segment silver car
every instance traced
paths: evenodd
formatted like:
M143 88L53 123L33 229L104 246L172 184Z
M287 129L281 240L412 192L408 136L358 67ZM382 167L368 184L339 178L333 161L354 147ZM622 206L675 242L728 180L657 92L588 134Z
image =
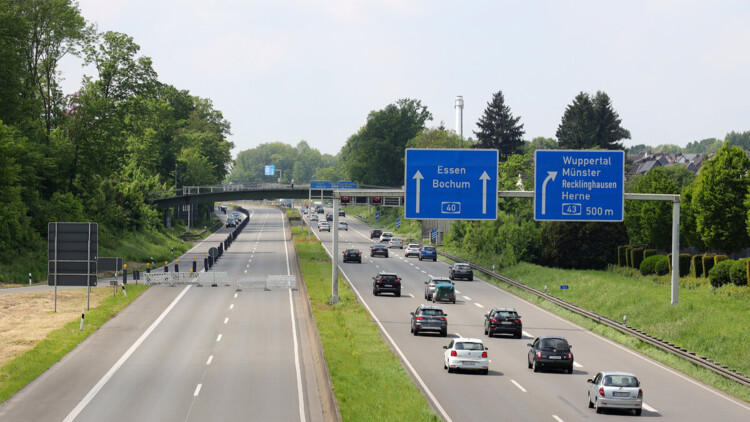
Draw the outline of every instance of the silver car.
M429 280L424 282L426 286L424 296L427 301L431 300L434 293L436 284L443 283L447 283L454 284L449 278L443 277L436 277L430 276Z
M588 379L589 386L588 393L588 408L596 408L596 413L601 413L605 409L618 409L633 410L636 416L640 416L642 412L643 400L643 392L640 386L640 382L634 374L625 372L599 372L594 379Z
M489 371L489 359L487 349L484 345L481 339L471 338L458 338L451 341L448 346L443 346L445 350L444 355L444 369L447 369L450 374L460 369L465 369L477 371L486 376Z

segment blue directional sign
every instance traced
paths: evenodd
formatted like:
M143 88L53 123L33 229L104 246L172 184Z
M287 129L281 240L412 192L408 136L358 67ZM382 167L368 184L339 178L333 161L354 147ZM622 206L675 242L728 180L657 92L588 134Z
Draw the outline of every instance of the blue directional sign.
M269 175L273 176L275 173L275 166L273 165L266 165L264 175Z
M337 185L337 189L358 189L358 182L354 181L355 182L349 181L338 181L336 185Z
M622 222L624 215L624 151L572 150L536 150L535 155L535 187L534 204L536 220L554 221Z
M431 233L431 238L433 243L437 243L438 228L432 228Z
M378 220L379 218L379 211L376 211L375 214L375 219Z
M310 189L332 189L333 185L331 181L311 181L310 184Z
M402 219L398 218L396 220L396 228L400 228L401 226L401 220Z
M410 219L493 220L497 219L498 163L498 150L464 149L407 149L405 164L405 218Z

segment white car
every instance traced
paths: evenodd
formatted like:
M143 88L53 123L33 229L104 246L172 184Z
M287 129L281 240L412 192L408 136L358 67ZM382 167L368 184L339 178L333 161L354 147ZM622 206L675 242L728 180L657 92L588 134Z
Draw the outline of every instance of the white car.
M634 374L626 372L599 372L594 379L588 379L589 386L588 393L588 408L596 408L596 413L601 413L605 409L616 409L633 410L636 416L640 416L642 412L643 400L643 392L640 386L640 382Z
M310 221L318 221L318 217L317 214L311 214L309 218Z
M418 244L408 244L406 248L405 249L405 257L414 256L418 257L419 255L420 245Z
M448 346L442 346L445 350L444 355L444 369L447 369L450 374L460 369L479 371L482 374L487 375L489 371L489 359L487 349L484 345L481 339L471 338L456 338L450 342Z
M387 244L393 236L393 233L391 232L383 232L380 237L380 243L385 243Z
M331 231L331 227L329 223L325 221L323 221L319 223L318 227L319 231Z
M388 246L390 248L398 248L403 249L403 242L401 238L394 237L389 241Z
M348 231L348 223L346 222L339 222L338 227L339 230L344 230Z

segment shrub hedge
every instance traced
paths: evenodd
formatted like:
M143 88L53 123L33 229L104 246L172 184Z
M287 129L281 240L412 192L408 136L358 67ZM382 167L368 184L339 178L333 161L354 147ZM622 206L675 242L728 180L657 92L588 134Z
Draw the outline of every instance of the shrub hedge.
M657 250L655 249L645 249L643 253L644 260L649 257L652 256L657 255Z
M734 284L739 286L748 285L748 265L750 264L750 260L746 258L732 262L733 264L730 270L730 281Z
M648 257L644 259L640 266L640 270L643 275L650 275L656 273L656 263L662 260L666 260L666 257L662 255L654 255Z
M626 265L626 251L628 247L627 245L625 246L618 246L617 254L618 258L618 262L617 263L619 267L622 267Z
M657 275L665 275L669 273L669 261L665 255L659 255L664 258L657 261L656 261L654 269Z
M710 269L708 275L710 283L713 287L720 287L723 285L731 283L730 273L735 261L731 260L722 260Z
M703 255L699 254L698 255L694 255L692 259L692 266L694 271L694 275L697 279L704 275L703 274L703 264L702 266L703 259Z
M710 274L710 270L714 267L715 263L715 259L713 254L704 254L702 259L703 273L707 278Z
M689 275L691 270L691 264L693 257L688 254L680 254L678 260L679 258L679 277L685 277ZM672 270L672 254L670 253L666 256L668 257L669 268L670 274Z
M631 263L633 268L638 269L640 268L640 265L644 258L644 257L643 253L644 249L639 247L635 247L631 249Z

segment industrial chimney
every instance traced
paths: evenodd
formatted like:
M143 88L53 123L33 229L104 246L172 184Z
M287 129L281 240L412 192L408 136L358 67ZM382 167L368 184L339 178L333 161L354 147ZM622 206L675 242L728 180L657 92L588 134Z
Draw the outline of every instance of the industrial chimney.
M464 102L462 96L457 96L455 101L456 117L456 133L463 139L463 110Z

